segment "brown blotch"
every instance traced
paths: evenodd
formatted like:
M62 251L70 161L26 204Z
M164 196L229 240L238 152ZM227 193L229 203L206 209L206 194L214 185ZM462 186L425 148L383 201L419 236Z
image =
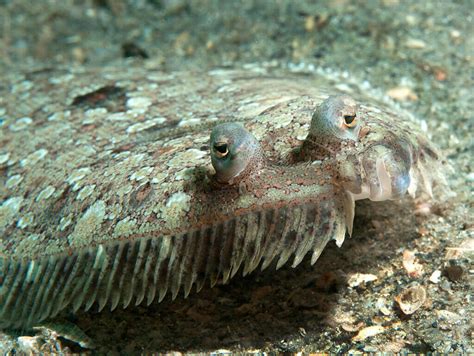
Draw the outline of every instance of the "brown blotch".
M149 58L148 53L136 44L137 43L131 42L126 42L122 44L122 54L124 58L135 57L139 57L145 59Z
M131 150L135 145L135 143L128 143L123 145L122 145L114 149L113 149L112 153L119 153Z
M148 182L142 186L135 192L133 193L131 197L130 202L131 205L136 207L143 204L149 197L152 190L151 184Z
M92 131L96 129L96 125L94 124L86 124L88 125L83 125L82 127L82 131L84 132L88 132Z
M153 155L155 158L165 154L174 150L176 150L176 147L171 146L167 146L165 147L161 147L157 150L155 152Z
M125 89L113 85L109 85L100 88L92 92L82 95L75 97L71 105L76 106L82 108L86 110L95 108L104 107L110 112L120 112L125 111L126 98L125 93Z
M71 187L69 185L65 185L64 190L63 188L59 188L58 190L62 190L61 196L58 197L56 201L52 206L51 209L51 213L56 214L65 206L66 201L69 196L70 191Z
M366 126L362 128L361 129L359 132L359 139L361 139L365 137L370 131L370 128L367 126Z
M157 218L155 214L153 214L151 215L146 218L146 222L151 223L155 222L156 220L157 222Z

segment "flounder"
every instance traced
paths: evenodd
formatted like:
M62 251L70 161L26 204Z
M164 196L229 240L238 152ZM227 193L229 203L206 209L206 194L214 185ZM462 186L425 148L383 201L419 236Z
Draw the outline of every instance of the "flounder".
M223 70L167 73L141 68L108 67L99 69L44 70L23 74L10 73L1 87L0 111L2 116L0 164L2 172L0 219L0 328L28 327L66 311L124 307L162 300L169 291L174 299L181 289L186 297L194 285L198 291L206 283L226 282L240 270L245 274L260 266L265 269L274 259L278 268L292 257L295 267L310 250L313 264L331 238L341 245L347 232L351 232L355 199L369 198L379 200L398 198L408 190L414 194L416 182L421 182L426 191L431 192L432 172L440 163L435 149L417 130L409 114L375 99L350 83L341 83L321 74L299 75L273 70ZM339 93L352 97L330 96Z

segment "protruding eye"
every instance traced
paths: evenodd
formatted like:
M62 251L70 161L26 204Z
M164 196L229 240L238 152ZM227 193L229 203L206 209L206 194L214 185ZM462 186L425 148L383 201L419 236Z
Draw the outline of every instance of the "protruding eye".
M214 152L215 150L216 157L221 158L223 158L227 156L229 152L227 143L223 143L219 142L213 145Z
M212 131L210 136L211 158L212 165L216 172L215 178L218 182L232 185L254 172L260 169L263 165L264 159L263 152L259 143L253 135L245 129L243 125L239 123L228 122L215 126Z
M357 123L357 121L356 114L352 115L344 115L344 124L345 126L350 128L354 127Z

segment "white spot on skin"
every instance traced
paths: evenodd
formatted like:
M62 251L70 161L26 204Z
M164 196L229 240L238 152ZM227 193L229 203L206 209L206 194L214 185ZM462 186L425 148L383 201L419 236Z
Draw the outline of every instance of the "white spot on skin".
M147 156L146 154L140 153L141 154L131 155L123 160L123 161L119 163L125 166L131 166L135 167L141 165L141 163Z
M147 166L149 167L144 167L140 169L141 170L135 172L130 176L130 180L140 181L146 179L152 172L154 168Z
M195 166L199 161L208 156L208 152L195 149L189 149L176 155L170 160L169 160L167 164L169 167L190 166Z
M45 240L44 235L36 234L33 234L23 237L17 246L16 251L18 254L27 253L30 251L32 246L38 246Z
M6 182L6 188L10 189L18 185L23 179L24 178L20 175L13 175L15 176L11 176Z
M152 178L151 183L156 184L162 183L166 178L168 176L167 173L161 172L159 172Z
M424 120L420 120L420 126L422 131L426 133L427 131L428 133L428 125L426 121Z
M126 151L115 154L112 154L112 158L116 159L117 161L124 160L128 159L130 156L131 152L129 151Z
M101 107L97 108L91 109L85 111L84 114L89 117L98 116L100 116L104 114L107 114L108 112L107 108Z
M106 205L104 201L98 199L94 204L90 206L77 222L75 226L74 231L68 238L69 243L74 246L81 245L88 239L90 239L99 228L103 221L105 216L105 211Z
M234 92L239 90L239 88L238 86L226 85L222 85L224 86L219 87L217 91L218 93L229 92Z
M196 118L192 118L190 119L183 119L179 122L178 126L181 127L196 125L201 123L201 119Z
M176 172L175 176L175 180L177 181L182 180L188 180L192 178L192 175L193 169L187 168L180 171Z
M97 152L93 147L88 145L83 145L77 152L83 157L87 157L98 154L97 153ZM106 151L102 152L105 154Z
M31 118L27 117L24 117L19 119L14 123L9 126L9 129L14 132L20 131L28 127L33 121Z
M85 176L91 172L90 168L80 168L69 176L66 182L73 186L73 191L77 191L81 186L80 182Z
M70 117L71 113L72 112L68 110L66 111L59 111L52 114L48 117L48 121L57 121L66 119Z
M181 206L185 207L184 211L189 211L190 206L188 204L191 198L188 194L181 192L179 192L174 194L167 200L166 207L172 207L180 205Z
M129 134L139 132L145 130L163 123L166 122L166 119L162 117L158 117L160 118L155 118L129 126L126 131Z
M121 186L116 192L117 195L121 197L122 197L129 194L132 190L133 189L132 185L123 185L125 186Z
M62 218L61 219L59 225L59 229L60 231L64 231L70 224L71 226L72 220L72 214L70 214L66 216Z
M19 212L23 201L23 197L11 197L3 202L0 208L0 228L10 225L17 217L18 212Z
M13 85L12 89L12 93L15 93L28 91L33 87L33 83L31 81L25 80L17 84Z
M161 218L166 221L168 227L172 228L180 226L185 218L186 213L190 210L191 206L190 204L191 198L189 195L183 192L177 192L170 196L167 201L164 207L160 207Z
M106 217L111 220L115 219L116 216L120 216L121 213L123 209L123 206L120 204L116 204L109 206L109 208L110 214Z
M125 113L119 112L120 113L115 113L107 116L106 119L106 120L115 121L125 121L129 120L129 118Z
M340 83L342 84L337 84L336 83L335 88L346 93L351 93L353 92L352 88L348 85L344 83Z
M0 164L4 164L4 163L8 162L10 155L10 153L6 152L8 153L2 154L0 156Z
M306 124L299 127L299 128L295 130L296 135L297 134L296 138L299 140L305 140L308 134L309 130L309 126L310 125Z
M98 108L90 109L86 111L85 112L86 119L81 123L84 124L89 124L95 122L95 121L97 117L101 117L108 113L107 109L102 107L100 107Z
M2 203L2 208L7 207L13 211L17 213L23 200L23 198L21 197L13 197L8 199Z
M17 225L18 228L23 229L32 224L34 220L34 217L32 213L28 213L24 216L23 216L18 220Z
M75 78L73 74L66 74L61 76L49 78L49 82L53 84L60 84L68 82Z
M147 79L151 81L160 82L167 81L173 79L175 76L172 74L166 74L158 72L154 73L153 72L147 75Z
M42 190L38 195L35 200L37 202L48 199L55 191L56 190L55 187L51 186L48 186Z
M82 188L79 192L77 196L77 200L82 201L91 195L95 189L96 185L95 184L93 185L88 185Z
M48 150L44 149L40 149L32 153L26 158L20 161L20 166L23 167L30 166L35 164L39 161L43 159L48 153Z
M127 217L117 223L114 230L114 235L117 236L121 236L123 237L128 236L133 233L136 229L136 220L130 220L130 217Z
M258 120L262 122L263 123L271 123L272 127L276 128L280 128L288 126L292 121L293 119L291 115L285 115L280 115L277 117L275 117L271 115L264 115Z
M150 99L146 97L135 97L128 99L126 103L126 106L131 109L145 109L151 105L152 103Z

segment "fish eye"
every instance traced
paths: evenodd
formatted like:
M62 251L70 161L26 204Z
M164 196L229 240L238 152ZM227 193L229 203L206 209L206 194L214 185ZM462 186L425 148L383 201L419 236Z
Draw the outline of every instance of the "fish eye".
M354 127L357 123L356 114L352 115L344 115L344 124L345 126L350 128Z
M218 142L213 145L214 152L215 150L216 157L221 158L223 158L227 156L229 152L227 143Z
M211 162L215 172L215 178L218 182L231 185L235 184L246 178L263 167L264 163L264 157L262 149L258 140L239 123L232 122L228 122L215 126L210 134Z

